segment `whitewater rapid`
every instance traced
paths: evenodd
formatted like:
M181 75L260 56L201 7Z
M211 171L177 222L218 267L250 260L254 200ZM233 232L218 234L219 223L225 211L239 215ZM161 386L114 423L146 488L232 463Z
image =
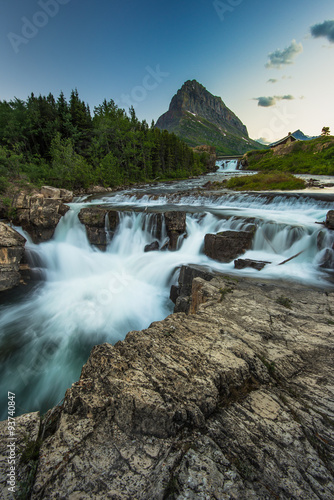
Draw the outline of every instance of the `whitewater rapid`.
M5 303L0 308L1 394L15 393L19 413L38 410L44 411L61 401L67 388L79 378L81 369L94 345L104 342L114 343L124 338L128 331L144 329L152 322L162 319L172 312L173 306L169 298L170 286L176 283L180 267L184 264L200 264L229 274L255 276L271 279L291 280L316 286L329 286L329 272L319 267L323 254L333 243L333 239L319 224L333 204L308 198L279 196L268 198L257 195L228 194L215 196L191 193L147 194L134 192L110 194L91 199L82 199L70 205L70 211L62 218L51 241L34 245L26 234L28 255L32 266L41 278L29 293L17 298L16 303ZM242 257L272 262L260 272L250 269L235 271L233 262L225 264L214 261L203 255L204 234L228 230L246 229L256 225L253 247ZM85 228L79 221L78 212L89 204L109 207L120 210L120 220L115 235L109 241L105 253L92 247L87 239ZM157 239L154 213L167 210L187 211L187 232L180 239L177 251L160 251L144 253L145 246L158 239L161 247L166 241L165 229ZM324 231L325 248L318 250L319 234ZM277 265L300 252L299 256L282 266Z

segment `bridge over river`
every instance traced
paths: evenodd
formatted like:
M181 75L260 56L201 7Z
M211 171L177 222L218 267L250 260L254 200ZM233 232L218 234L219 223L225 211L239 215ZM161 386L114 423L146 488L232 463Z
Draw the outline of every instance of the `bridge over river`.
M224 155L226 156L220 155L222 156L217 156L217 161L224 160L235 160L243 158L243 155Z

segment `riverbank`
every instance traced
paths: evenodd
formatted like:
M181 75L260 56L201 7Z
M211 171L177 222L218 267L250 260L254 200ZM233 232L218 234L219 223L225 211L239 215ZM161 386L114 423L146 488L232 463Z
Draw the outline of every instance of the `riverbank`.
M118 499L213 498L265 500L269 497L330 500L334 495L333 476L334 428L332 338L334 292L277 282L212 275L206 269L206 280L195 278L191 284L191 312L174 314L140 332L130 332L125 340L114 345L104 344L94 348L78 382L67 391L63 403L48 413L41 423L38 461L31 460L30 468L37 466L36 479L31 483L33 499L68 497L105 499L111 496ZM30 416L36 432L36 414ZM6 425L1 423L1 435L6 433Z

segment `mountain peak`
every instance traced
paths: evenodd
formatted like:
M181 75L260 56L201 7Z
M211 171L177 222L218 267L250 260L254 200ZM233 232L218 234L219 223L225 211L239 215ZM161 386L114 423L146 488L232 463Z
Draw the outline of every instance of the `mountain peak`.
M197 146L203 144L207 144L216 147L218 153L227 154L242 153L260 145L249 139L247 128L241 121L224 103L220 97L212 95L203 85L195 80L187 80L173 97L170 103L169 110L160 117L156 124L156 128L165 129L176 134L191 146Z

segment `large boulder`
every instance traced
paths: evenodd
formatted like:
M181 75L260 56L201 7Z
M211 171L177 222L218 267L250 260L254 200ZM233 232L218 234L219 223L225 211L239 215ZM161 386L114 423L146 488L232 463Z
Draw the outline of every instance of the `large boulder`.
M87 237L90 243L101 250L105 250L107 245L108 239L110 240L113 236L119 222L119 216L117 211L95 206L97 207L88 207L81 209L78 216L81 223L85 225ZM108 221L106 221L106 217L108 217ZM109 234L107 236L107 230Z
M205 234L204 251L207 256L215 260L222 262L230 262L251 248L254 234L254 231L227 231L214 234Z
M0 291L8 290L16 286L20 283L20 272L19 272L21 260L24 254L25 238L12 228L1 222L0 223Z
M164 213L165 222L166 226L166 231L169 238L169 250L177 250L177 244L178 240L181 235L186 233L186 213L178 211L170 211Z
M68 203L72 202L73 198L73 192L65 189L52 187L50 186L42 186L40 191L42 195L46 198L56 199L60 199L63 203Z
M30 202L29 220L22 224L24 228L30 235L35 243L38 243L50 240L53 236L56 228L62 216L69 210L68 206L64 205L57 199L46 198L41 194L32 196ZM28 213L24 212L24 217L26 217Z

